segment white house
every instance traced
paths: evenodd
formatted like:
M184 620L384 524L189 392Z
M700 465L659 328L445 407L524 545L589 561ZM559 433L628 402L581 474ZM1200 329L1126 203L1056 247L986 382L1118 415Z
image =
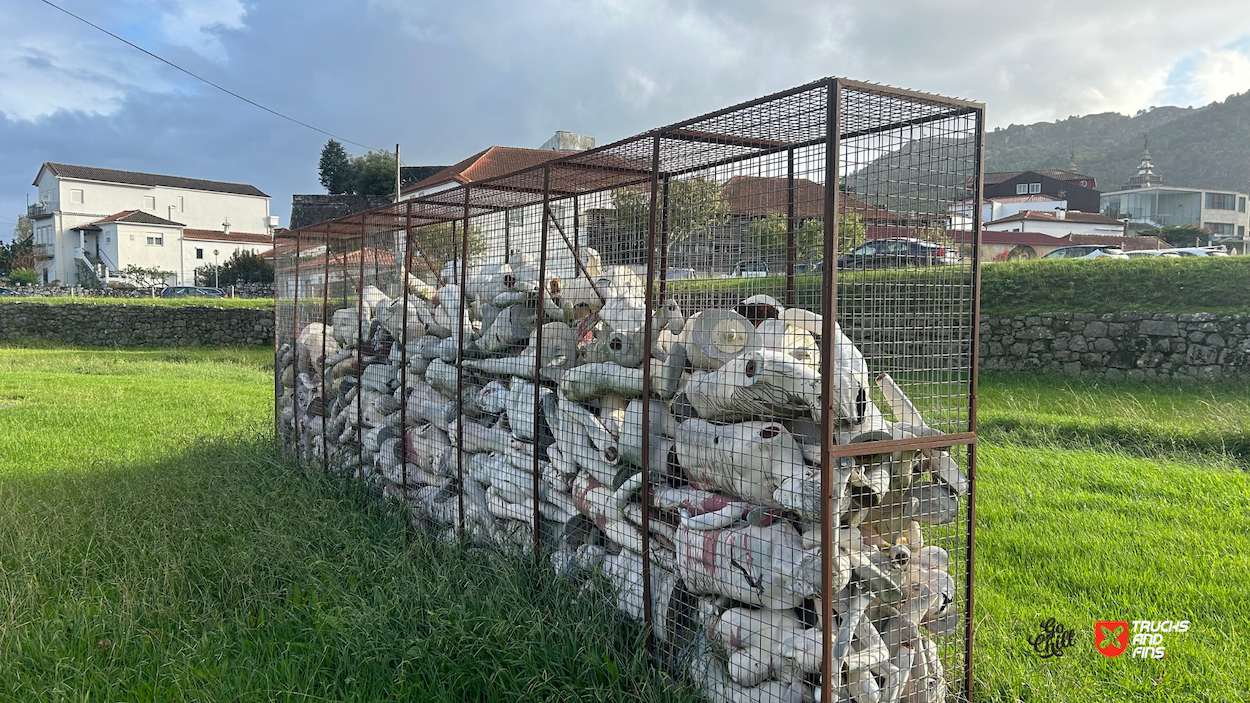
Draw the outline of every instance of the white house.
M38 189L38 203L27 208L33 224L38 269L44 282L59 281L65 285L90 284L115 277L128 265L172 271L166 282L171 285L194 283L194 268L225 260L238 249L260 253L270 248L277 218L269 215L269 196L251 185L44 162L33 183Z
M984 230L1006 232L1035 232L1058 237L1062 237L1072 234L1107 235L1125 235L1125 226L1123 222L1100 214L1068 211L1061 208L1047 211L1037 210L1027 210L989 222L984 225Z

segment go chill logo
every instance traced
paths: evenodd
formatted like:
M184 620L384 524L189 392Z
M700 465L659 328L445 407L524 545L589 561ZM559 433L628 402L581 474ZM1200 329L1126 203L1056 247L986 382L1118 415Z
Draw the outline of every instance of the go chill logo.
M1095 625L1095 649L1104 656L1111 658L1119 657L1132 647L1131 658L1151 658L1158 659L1168 656L1165 651L1165 636L1174 633L1186 633L1189 629L1190 621L1132 621L1131 626L1128 621L1098 621Z

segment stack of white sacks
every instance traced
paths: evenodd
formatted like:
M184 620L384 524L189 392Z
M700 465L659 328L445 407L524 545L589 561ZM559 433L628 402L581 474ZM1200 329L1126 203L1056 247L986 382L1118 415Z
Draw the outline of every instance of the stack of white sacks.
M652 350L644 349L644 282L627 267L601 267L594 249L583 251L588 277L546 280L542 350L536 349L538 262L514 253L512 263L475 267L467 280L464 305L458 284L435 287L410 276L407 318L407 368L401 368L404 303L367 286L359 326L355 306L334 312L331 327L312 322L280 350L282 426L290 439L298 418L301 455L321 462L323 441L332 466L377 484L386 496L409 505L415 522L455 540L459 524L474 542L532 550L535 509L554 568L575 579L600 574L614 587L619 609L642 618L642 515L649 513L654 633L681 652L682 665L713 701L818 701L822 657L821 612L819 315L759 295L730 310L706 310L686 318L671 300L654 312ZM947 685L935 639L957 631L956 588L944 549L924 543L924 526L953 524L968 482L947 451L932 450L835 461L836 552L833 557L835 700L862 703L945 701ZM834 338L833 422L837 444L935 434L888 374L872 378L860 351L838 330ZM650 373L651 506L641 504L643 373ZM464 393L457 399L458 335L464 335ZM874 381L894 418L889 421L872 400ZM457 444L463 451L464 482L457 481ZM535 416L535 369L540 397Z

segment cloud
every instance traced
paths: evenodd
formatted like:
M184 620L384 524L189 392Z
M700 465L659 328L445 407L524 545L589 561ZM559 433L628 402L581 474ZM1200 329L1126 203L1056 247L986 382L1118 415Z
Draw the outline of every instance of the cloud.
M503 0L369 0L365 3L219 0L57 0L93 21L266 105L354 141L379 148L401 142L409 164L449 164L492 144L538 146L559 128L594 135L603 143L832 74L984 101L990 127L1106 111L1132 112L1149 105L1201 103L1250 88L1250 15L1230 12L1224 0L1188 0L1182 11L1161 2L1048 0L1010 5L988 0L919 0L867 3L844 0L537 0L522 3ZM325 137L224 96L39 3L0 3L0 25L18 29L0 47L0 215L19 211L40 162L54 160L253 183L274 196L273 211L286 221L291 192L318 192L315 162Z
M1210 53L1195 69L1193 75L1194 80L1201 89L1201 102L1207 102L1223 99L1231 94L1244 92L1250 89L1250 55L1235 49L1225 49Z
M183 90L183 78L153 59L48 6L34 3L0 8L0 26L22 28L0 46L0 111L10 118L34 120L64 109L102 115L112 115L128 95L143 92L175 92ZM126 0L105 4L67 2L65 8L158 54L169 54L174 61L198 58L224 62L228 56L220 40L222 31L243 29L244 8L239 0L179 0L175 3L155 0Z

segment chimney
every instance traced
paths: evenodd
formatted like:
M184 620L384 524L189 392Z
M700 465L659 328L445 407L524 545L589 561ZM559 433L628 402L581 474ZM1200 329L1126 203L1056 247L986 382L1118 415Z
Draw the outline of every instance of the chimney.
M227 218L222 224L223 230L223 234L229 235L231 226Z
M1066 220L1066 216L1067 212L1066 208L1060 207L1056 207L1054 212L1056 219L1061 220Z

